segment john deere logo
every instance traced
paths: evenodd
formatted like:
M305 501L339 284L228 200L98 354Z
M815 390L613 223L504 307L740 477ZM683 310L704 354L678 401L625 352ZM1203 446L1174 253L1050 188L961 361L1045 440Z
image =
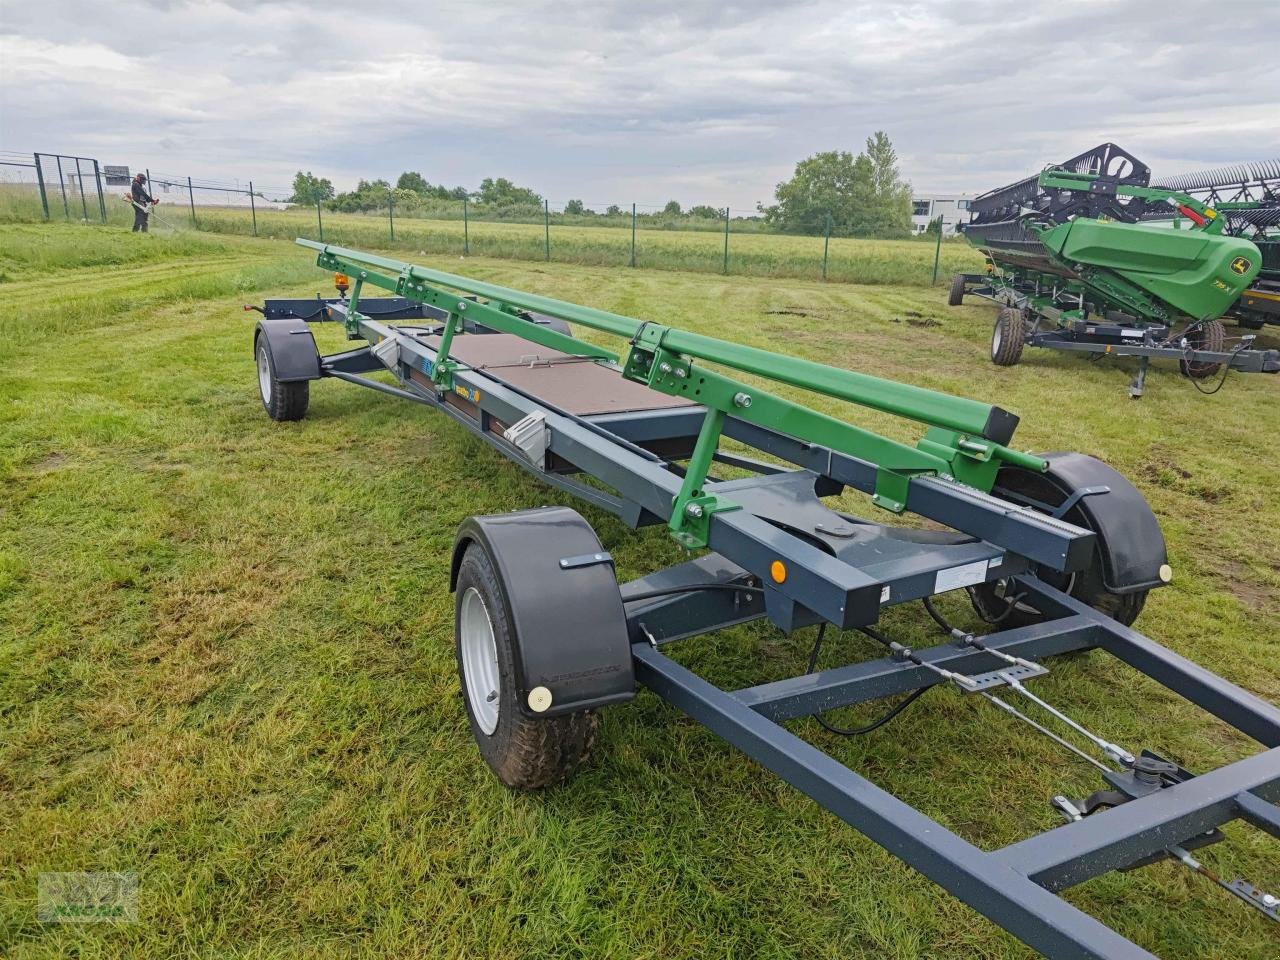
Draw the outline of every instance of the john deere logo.
M1230 269L1235 273L1239 275L1245 275L1251 266L1251 261L1242 256L1235 257L1230 265Z

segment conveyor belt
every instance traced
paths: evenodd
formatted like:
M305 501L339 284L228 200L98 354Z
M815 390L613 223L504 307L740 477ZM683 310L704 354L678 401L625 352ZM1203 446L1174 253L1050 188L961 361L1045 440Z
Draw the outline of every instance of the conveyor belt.
M623 379L619 373L589 359L560 352L511 334L458 335L452 342L450 356L554 407L578 416L654 410L695 406L687 400L662 394L641 384ZM430 348L439 349L440 337L421 338Z

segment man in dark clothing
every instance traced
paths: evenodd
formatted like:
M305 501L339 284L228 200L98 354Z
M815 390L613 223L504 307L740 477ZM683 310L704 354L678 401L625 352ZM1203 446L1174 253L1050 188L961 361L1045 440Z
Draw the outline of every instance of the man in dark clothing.
M131 187L131 198L135 211L135 217L132 229L135 232L147 232L150 212L145 205L158 203L158 201L150 195L144 183L144 174L138 172L133 181Z

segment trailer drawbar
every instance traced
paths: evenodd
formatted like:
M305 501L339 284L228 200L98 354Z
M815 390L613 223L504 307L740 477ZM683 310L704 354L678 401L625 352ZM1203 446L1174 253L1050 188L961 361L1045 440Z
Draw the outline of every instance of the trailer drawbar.
M1218 828L1239 819L1280 839L1280 710L1132 629L1148 593L1172 580L1161 530L1142 493L1108 465L1077 452L1025 453L1012 446L1018 417L994 406L331 245L301 240L338 279L339 297L266 301L253 341L262 404L274 421L303 418L312 380L339 379L429 407L449 417L531 474L632 526L664 524L692 558L620 585L609 553L582 515L562 506L469 518L460 526L452 555L456 653L466 709L480 754L505 786L525 791L570 778L592 749L598 710L632 699L641 685L669 702L1034 949L1051 958L1150 958L1151 954L1060 897L1059 892L1110 871L1171 859L1226 889L1247 908L1280 923L1280 899L1243 879L1223 880L1194 853L1225 838ZM834 732L859 735L881 726L933 686L982 701L1096 769L1100 789L1088 797L1052 797L1063 825L994 851L982 850L782 726L784 721L810 715ZM1264 749L1219 769L1191 771L1146 749L1119 744L1033 692L1059 655L1097 647L1256 741ZM723 690L663 654L665 646L759 619L788 632L816 626L814 651L803 675L735 690ZM785 385L921 424L920 441L911 446L785 398L760 384ZM940 632L938 645L913 650L875 627L882 609L919 601ZM818 667L821 642L827 628L859 630L886 648L880 659ZM979 636L951 627L931 599L962 588L991 630ZM830 710L882 698L901 698L873 725L848 731L822 718ZM357 348L321 356L307 325L340 323ZM872 507L861 516L826 502L848 488L866 495ZM620 353L576 337L570 325L619 338ZM932 521L928 530L887 522L905 511ZM368 376L393 373L395 385Z

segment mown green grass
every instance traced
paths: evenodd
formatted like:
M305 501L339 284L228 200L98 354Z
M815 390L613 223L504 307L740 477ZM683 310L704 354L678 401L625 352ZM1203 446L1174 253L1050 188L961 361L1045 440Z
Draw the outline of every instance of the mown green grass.
M454 529L466 516L567 501L432 412L335 382L315 384L309 418L288 426L267 421L257 399L244 301L327 289L306 251L275 241L128 233L59 226L0 228L7 280L0 284L0 869L0 954L12 957L613 957L1024 958L1029 951L648 693L603 715L597 760L570 785L537 795L510 795L488 774L471 744L454 669L447 562ZM1152 596L1140 627L1270 701L1280 703L1280 567L1276 379L1233 376L1223 394L1201 398L1165 368L1137 404L1124 397L1130 369L1036 351L1008 370L987 362L988 306L943 307L943 291L475 260L460 268L484 279L996 402L1024 415L1018 441L1030 449L1078 449L1104 458L1138 483L1158 511L1169 540L1175 585ZM1045 799L1099 788L1092 771L982 703L938 689L881 732L844 742L803 721L792 728L986 849L1055 824ZM1085 884L1067 897L1162 957L1261 958L1275 956L1274 929L1184 868L1166 864ZM1256 747L1097 653L1060 663L1036 688L1107 736L1202 768L1240 757ZM37 874L50 870L137 870L141 919L132 925L42 925L34 919ZM677 657L730 689L801 670L811 638L755 625L691 642ZM628 578L683 556L660 531L629 532L611 518L581 507ZM1236 824L1204 860L1274 890L1280 880L1274 842ZM938 642L918 609L892 609L881 626L907 643ZM853 635L830 639L829 659L876 654ZM909 439L911 427L854 411L850 418ZM959 623L976 626L965 604L949 596L942 605ZM335 329L319 329L322 350L345 347ZM460 270L455 258L429 257L428 264ZM866 720L880 706L837 718Z
M377 247L417 256L469 254L482 257L542 261L547 259L546 233L542 224L472 221L467 227L458 219L395 218L393 239L387 216L323 212L323 240L359 248ZM925 239L892 241L834 238L829 241L827 276L828 281L924 287L932 283L935 244ZM825 239L752 232L730 234L728 273L734 275L821 279ZM643 269L724 273L724 235L717 231L640 229L636 236L636 264ZM553 225L550 229L550 261L596 266L629 266L631 258L631 232L610 227ZM162 204L157 213L182 233L192 229L245 236L253 236L254 222L247 207L197 206L194 223L187 206ZM291 241L299 235L319 240L321 226L313 209L262 209L257 212L257 236ZM984 259L962 240L950 240L941 246L939 276L980 269ZM0 189L0 221L29 221L39 217L39 203L32 204L32 194ZM132 208L111 196L107 208L111 223L131 224ZM156 220L151 229L164 233L169 228Z

